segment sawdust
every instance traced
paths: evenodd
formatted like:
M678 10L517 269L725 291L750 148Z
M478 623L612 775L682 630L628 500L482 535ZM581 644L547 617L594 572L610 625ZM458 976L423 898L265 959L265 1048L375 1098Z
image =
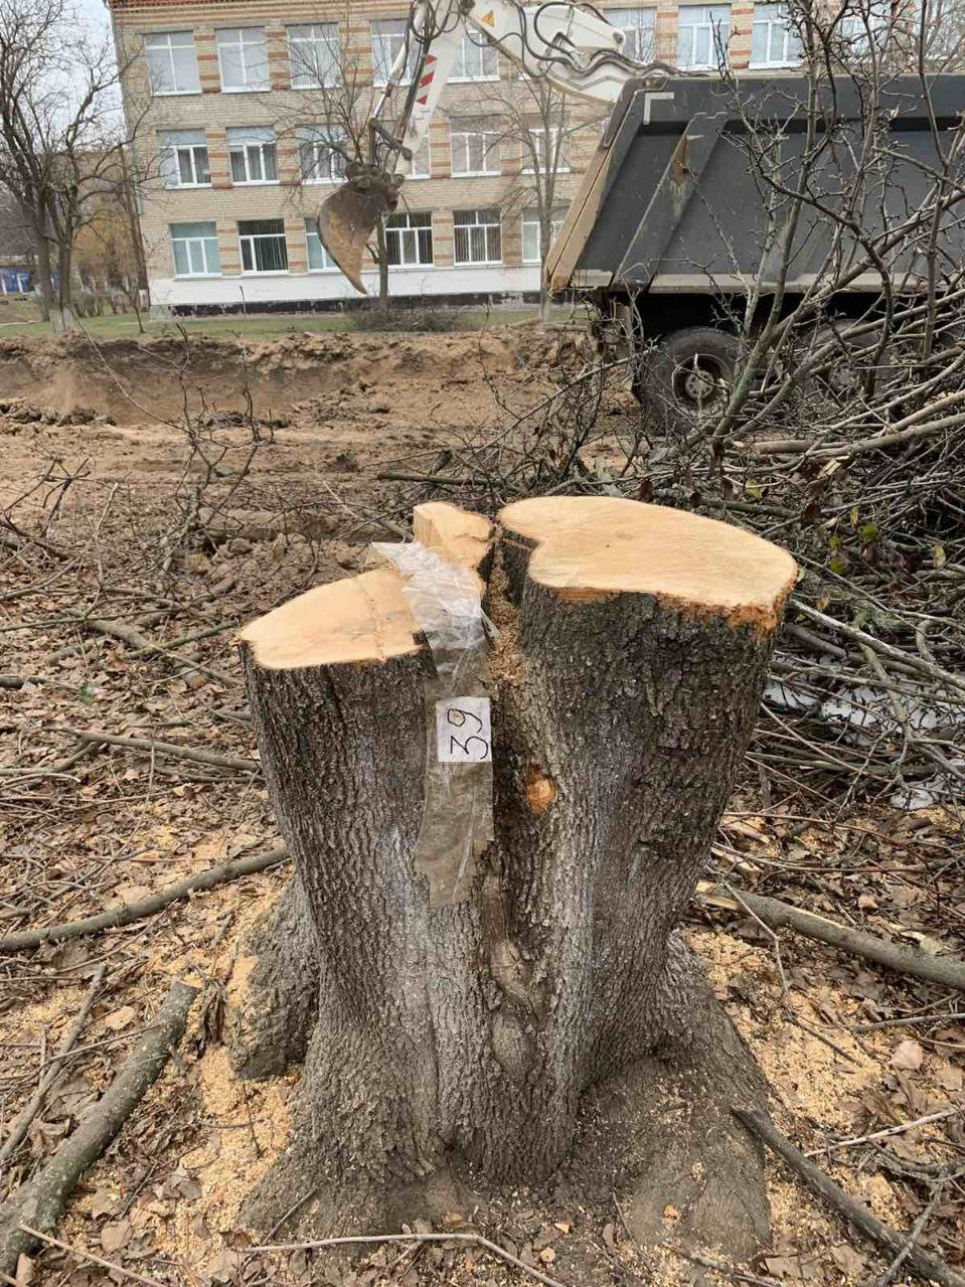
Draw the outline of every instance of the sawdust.
M221 1236L239 1229L238 1211L245 1197L265 1176L285 1144L289 1127L288 1096L297 1079L295 1074L263 1083L243 1082L234 1075L226 1047L221 1046L207 1052L200 1063L198 1085L203 1120L213 1127L200 1144L181 1157L181 1167L201 1185L201 1196L192 1203L179 1203L174 1217L174 1253L191 1263L221 1247ZM205 1225L208 1237L199 1239L199 1217Z
M0 1044L8 1042L26 1043L35 1040L39 1042L42 1034L46 1029L48 1045L55 1044L61 1034L60 1029L68 1024L74 1017L87 991L87 983L82 986L67 985L53 990L44 998L6 1011L0 1019Z
M771 953L718 930L691 932L691 943L702 959L716 994L725 1004L740 1033L750 1047L770 1085L772 1097L783 1107L831 1129L846 1130L853 1126L861 1092L880 1081L881 1064L837 1025L824 1040L816 1034L829 1026L820 1008L841 1006L841 1000L825 985L814 986L808 998L793 990L783 1000ZM752 991L752 1004L734 1003L732 991L746 980Z
M519 652L517 643L519 612L510 600L508 594L508 580L500 551L498 547L489 581L488 592L484 606L490 619L497 629L498 633L491 643L488 661L489 674L495 683L517 684L521 681L525 664Z

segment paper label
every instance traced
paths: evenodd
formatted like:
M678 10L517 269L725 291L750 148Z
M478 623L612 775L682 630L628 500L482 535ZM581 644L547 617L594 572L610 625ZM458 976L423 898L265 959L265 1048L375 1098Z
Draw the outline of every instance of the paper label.
M492 761L490 701L487 697L469 696L436 701L437 757L439 763L482 763Z

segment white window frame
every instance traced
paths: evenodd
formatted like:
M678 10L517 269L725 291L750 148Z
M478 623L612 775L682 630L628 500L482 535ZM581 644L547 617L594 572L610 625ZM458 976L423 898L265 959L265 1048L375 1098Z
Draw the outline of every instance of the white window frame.
M541 243L541 224L538 211L535 207L523 211L521 219L521 247L522 263L540 265L543 261ZM565 207L552 210L551 216L551 240L555 240L558 234L566 215ZM536 240L537 252L535 257L526 255L526 228L535 226L536 232Z
M502 228L498 209L485 207L475 209L459 210L453 211L453 262L455 266L469 267L476 266L481 267L502 265ZM484 228L483 239L487 257L483 259L459 258L459 240L458 231L462 228ZM499 258L491 258L491 246L492 234L494 230L498 242ZM458 222L459 216L474 216L472 221ZM467 246L471 249L472 237L467 235ZM485 219L479 219L480 215L491 216Z
M656 57L656 8L649 6L628 6L603 10L603 15L609 23L623 33L625 38L621 51L624 56L636 62L643 64L654 61ZM645 38L648 46L642 53L640 47L644 44ZM645 14L647 20L641 20Z
M162 173L164 180L164 185L167 190L211 187L210 167L205 131L201 130L168 130L159 132L159 149L162 159ZM191 172L194 177L190 182L184 182L181 178L181 153L188 153ZM199 133L205 138L204 142L175 142L169 141L176 135L195 134ZM199 163L198 153L203 153L203 170ZM208 175L207 179L198 179L199 171ZM169 159L172 167L166 170L165 165ZM169 181L171 177L175 178L174 182Z
M239 221L238 226L239 255L242 275L251 276L284 275L290 272L286 233L283 219L271 218L269 219ZM246 243L250 243L252 264L256 262L255 243L264 240L278 240L280 236L285 252L285 268L275 268L261 269L244 267L244 248ZM241 233L241 224L253 222L269 222L281 224L281 233Z
M434 242L431 212L419 212L403 211L394 213L386 222L385 233L387 259L392 270L400 270L432 267L434 263ZM424 240L419 234L428 231L428 237L430 257L426 259L421 258ZM393 262L388 258L390 242L398 242L398 262ZM415 252L415 257L408 260L404 258L404 247L411 244ZM424 221L427 217L430 222L412 223L416 219Z
M545 142L542 148L537 144L534 149L523 144L524 162L521 168L521 174L533 174L537 172L531 163L534 150L537 157L542 161L538 173L543 174L562 174L569 173L571 168L566 155L568 136L564 126L526 126L527 133L535 139L545 139L548 132L552 139L552 151L556 153L559 134L563 133L563 138L559 148L559 163L555 171L551 170Z
M277 161L277 144L273 132L270 139L258 136L267 132L263 127L251 127L252 133L247 137L236 137L232 142L231 134L244 135L246 127L228 127L226 132L229 164L229 172L233 186L270 186L279 184ZM235 178L234 165L235 154L242 157L246 177L242 179ZM263 177L267 174L269 154L271 166L275 173L273 178ZM261 177L251 177L256 169L260 171Z
M298 90L336 87L339 82L340 56L339 30L337 22L320 22L305 24L295 24L287 27L291 89ZM299 54L297 46L306 46L305 52ZM317 73L320 68L322 72L321 78ZM310 48L310 56L304 56ZM295 33L312 33L307 35Z
M415 181L428 179L432 177L432 162L430 141L428 131L424 136L419 148L414 152L408 173L406 177L407 181ZM426 169L416 169L417 165L424 161Z
M873 43L879 56L885 51L892 37L891 5L888 0L872 0L868 3L856 3L852 0L852 11L842 14L837 25L838 37L847 45L846 58L862 59L870 56ZM853 12L855 7L865 12Z
M317 222L309 217L305 217L306 255L308 266L307 271L312 274L336 273L340 271L337 264L330 257L318 234ZM311 263L311 250L313 241L317 242L323 262L322 268L312 268Z
M201 93L200 80L194 36L194 31L180 31L145 33L143 40L151 95L155 97L180 96ZM182 49L190 48L193 56L193 84L187 88L179 88L173 49ZM168 90L155 88L150 51L158 51L166 53L171 82L174 88Z
M379 88L386 85L396 58L405 41L408 28L407 20L403 18L386 18L370 20L370 42L373 70L373 85ZM419 55L419 44L413 36L410 42L407 59L407 67L399 83L403 85L410 84L414 73L414 67Z
M453 64L453 70L449 77L449 83L466 83L495 82L500 80L497 49L481 36L476 37L467 30L464 30L460 47ZM491 59L493 71L476 74L466 74L465 69L467 64L478 59L482 65ZM461 63L462 69L461 75L457 70Z
M214 230L213 235L203 236L177 236L174 229L190 226L189 222L169 224L169 235L171 246L173 274L176 279L202 278L218 277L222 275L216 225L214 221L194 221L192 222L209 224ZM189 266L194 252L200 248L200 257L204 264L204 271L183 273L178 272L175 251L175 243L180 243L187 247ZM215 270L210 267L209 258L210 242L214 241L214 252L218 266Z
M489 176L501 175L501 141L502 129L498 122L490 124L485 118L450 118L450 172L452 178L465 178ZM467 165L471 162L472 138L482 139L481 152L483 169L457 168L457 150L463 153L463 159Z
M719 36L725 65L728 61L728 48L731 31L731 13L729 4L691 5L680 5L678 12L678 28L677 65L682 70L697 70L714 71L719 69L718 42ZM708 61L699 61L694 56L700 31L708 35ZM689 50L685 57L682 45L686 37L689 41ZM684 15L695 20L685 22ZM726 14L726 21L720 16ZM699 22L696 15L701 15Z
M773 0L773 2L755 4L753 13L750 68L768 68L777 69L798 67L801 61L801 47L800 38L788 15L788 5L781 0ZM755 38L759 28L763 30L766 55L763 59L754 59ZM781 42L781 57L773 60L770 55L776 30Z
M338 139L322 127L296 127L296 139L299 156L299 169L302 185L327 185L341 182L344 178L347 161L343 154L333 148L345 139ZM310 167L305 166L306 155L309 151L312 155L312 163Z
M215 32L218 58L220 86L223 93L239 93L264 92L270 89L270 72L268 58L266 30L263 26L246 27L220 28ZM242 84L230 86L225 83L224 60L223 55L230 46L236 46L238 53L238 59L242 74ZM245 56L245 49L260 44L263 54L264 78L256 83L249 80L249 71Z

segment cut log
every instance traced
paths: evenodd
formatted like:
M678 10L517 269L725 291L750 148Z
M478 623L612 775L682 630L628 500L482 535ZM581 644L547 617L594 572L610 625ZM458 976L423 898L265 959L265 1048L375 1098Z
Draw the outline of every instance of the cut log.
M424 831L426 767L439 751L424 708L438 676L400 575L388 567L308 592L246 628L242 645L251 710L269 790L297 875L275 925L263 930L247 1010L239 1021L238 1067L261 1072L292 1056L305 1058L288 1158L251 1201L249 1218L268 1226L304 1173L322 1181L304 1223L327 1232L454 1207L464 1184L477 1196L505 1184L573 1183L584 1201L609 1208L617 1184L634 1233L649 1240L668 1234L663 1210L676 1208L672 1234L715 1240L737 1257L750 1253L767 1232L767 1217L758 1149L729 1115L731 1102L760 1103L764 1091L752 1063L707 990L678 930L753 728L774 634L796 570L788 554L742 530L678 511L602 498L544 498L516 503L500 513L501 537L485 606L500 628L490 659L495 838L443 906L415 855ZM416 534L449 559L485 571L490 548L484 521L444 505L416 510Z

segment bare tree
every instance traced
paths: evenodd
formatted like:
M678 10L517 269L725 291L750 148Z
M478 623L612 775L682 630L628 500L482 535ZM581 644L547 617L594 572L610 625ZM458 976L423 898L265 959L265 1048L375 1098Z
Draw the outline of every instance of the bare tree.
M294 140L298 153L298 187L318 193L319 205L329 191L322 184L340 182L368 160L371 151L370 122L381 90L363 64L362 50L349 34L343 44L338 32L352 33L352 24L347 10L342 22L336 24L328 14L293 30L304 33L289 40L292 82L300 91L287 99L283 117L278 124L279 136ZM379 302L384 307L387 303L389 291L389 267L384 220L378 222L370 249L379 273ZM393 50L387 41L381 60L377 62L375 80L388 71ZM415 56L415 41L410 38L411 56Z
M565 185L571 167L574 137L580 131L593 127L594 121L585 110L582 114L563 93L542 77L520 75L514 71L509 76L481 87L478 101L471 106L473 113L499 121L491 136L490 150L502 152L504 143L518 166L500 201L502 212L523 218L524 260L533 261L525 252L526 223L535 224L540 272L540 303L544 321L548 313L550 299L543 272L546 257L568 201Z
M75 237L89 216L96 195L116 182L119 152L125 141L119 99L120 75L109 40L91 40L70 0L0 0L0 184L17 200L27 216L36 249L37 271L45 320L57 309L57 316L69 321Z

